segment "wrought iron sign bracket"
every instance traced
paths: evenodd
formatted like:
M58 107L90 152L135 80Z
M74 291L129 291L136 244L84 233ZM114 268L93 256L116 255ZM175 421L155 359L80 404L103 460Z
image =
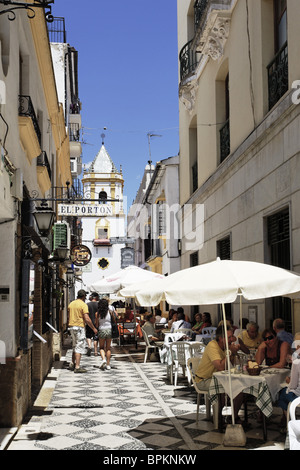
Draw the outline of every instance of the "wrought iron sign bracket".
M0 5L4 5L9 8L0 11L0 15L7 14L10 21L14 21L16 19L16 15L15 11L18 10L25 9L27 13L28 18L31 19L35 17L35 8L43 8L48 10L45 13L45 17L47 22L53 22L54 18L51 12L51 8L50 4L54 4L54 0L36 0L32 3L21 2L10 0L0 0Z

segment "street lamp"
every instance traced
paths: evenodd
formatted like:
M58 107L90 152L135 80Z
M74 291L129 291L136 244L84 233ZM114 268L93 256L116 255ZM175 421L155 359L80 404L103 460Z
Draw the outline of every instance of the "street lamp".
M55 217L55 213L52 208L48 207L47 203L42 203L40 207L37 207L35 211L33 213L34 218L36 222L39 233L40 232L41 236L45 237L48 236L54 222Z
M70 288L73 287L74 283L74 272L72 268L70 267L68 267L66 272L67 286L68 287Z
M7 13L9 21L14 21L16 18L15 10L25 9L27 13L27 17L31 19L35 17L35 8L43 8L48 10L45 13L45 17L47 22L53 22L54 18L51 12L51 8L50 4L54 4L54 0L35 0L31 3L22 2L10 0L0 0L0 4L7 6L8 8L0 11L0 15Z
M58 260L61 261L61 262L66 260L67 259L68 251L69 250L67 246L68 245L62 244L56 248L56 252Z

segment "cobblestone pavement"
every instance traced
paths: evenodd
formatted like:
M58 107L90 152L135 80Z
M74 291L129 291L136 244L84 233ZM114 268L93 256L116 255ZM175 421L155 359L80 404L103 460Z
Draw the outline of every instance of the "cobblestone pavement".
M99 370L99 357L83 356L80 364L89 371L83 374L76 374L67 369L72 354L70 348L60 362L55 363L33 407L9 446L7 450L80 450L121 451L146 450L168 452L211 450L222 450L224 435L214 428L213 423L205 418L205 405L201 406L200 420L196 424L196 394L185 378L179 376L177 387L171 386L167 378L165 365L158 362L148 362L144 365L144 346L127 345L122 347L114 346L110 370ZM249 404L249 420L250 426L246 433L247 439L246 449L268 448L281 451L284 447L285 435L280 434L280 425L281 411L274 407L274 415L268 422L268 442L263 441L262 427L257 421L257 408Z

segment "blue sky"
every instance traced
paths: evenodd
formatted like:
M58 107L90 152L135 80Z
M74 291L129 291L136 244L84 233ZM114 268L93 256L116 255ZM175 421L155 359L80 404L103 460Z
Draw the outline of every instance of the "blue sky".
M124 194L127 198L127 208L131 205L137 191L149 158L148 132L160 135L151 139L151 154L153 162L179 154L178 107L178 59L177 36L177 0L85 0L55 0L51 13L56 17L65 17L67 36L67 42L79 52L79 95L82 105L83 144L83 163L91 162L99 151L102 141L101 134L105 132L105 146L118 169L122 166L125 181Z

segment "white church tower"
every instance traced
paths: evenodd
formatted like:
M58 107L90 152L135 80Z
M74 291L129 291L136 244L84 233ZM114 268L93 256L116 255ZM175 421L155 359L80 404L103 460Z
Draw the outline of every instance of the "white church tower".
M121 168L118 172L102 141L102 147L89 167L85 169L82 178L83 194L95 201L91 202L94 207L86 217L82 217L82 243L90 249L92 256L91 260L87 265L82 268L82 274L83 288L87 289L95 282L107 276L115 273L121 269L121 250L126 244L112 243L113 238L126 236L125 221L125 215L123 209L123 197L124 181Z

